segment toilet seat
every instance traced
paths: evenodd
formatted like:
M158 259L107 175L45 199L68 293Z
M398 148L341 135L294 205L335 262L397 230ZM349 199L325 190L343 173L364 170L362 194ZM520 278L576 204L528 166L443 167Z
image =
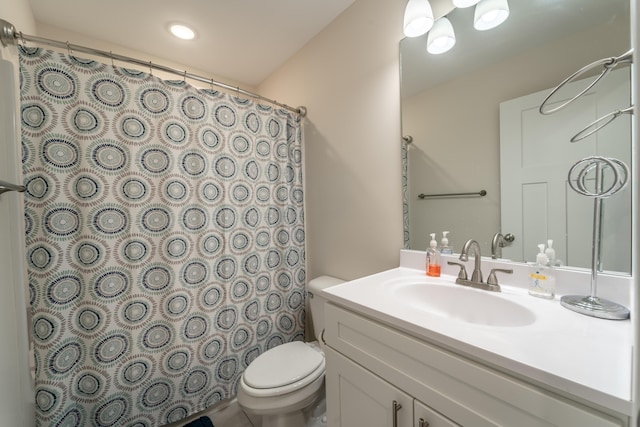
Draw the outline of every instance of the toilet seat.
M302 342L296 341L280 345L263 353L251 363L242 376L242 386L246 394L257 397L265 397L281 395L305 387L323 375L325 370L325 362L324 355L320 350Z

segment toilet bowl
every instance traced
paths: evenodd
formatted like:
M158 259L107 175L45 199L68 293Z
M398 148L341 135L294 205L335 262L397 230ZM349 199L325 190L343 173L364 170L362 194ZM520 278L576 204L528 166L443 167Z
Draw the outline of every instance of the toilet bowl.
M325 358L320 344L316 341L308 343L296 341L280 345L265 352L259 356L247 367L240 380L237 397L239 406L248 413L262 417L262 427L305 427L306 421L305 410L316 402L320 401L324 393ZM323 307L325 300L318 295L317 291L344 282L338 279L326 276L322 276L309 282L308 289L310 312L316 337L320 336L324 328Z

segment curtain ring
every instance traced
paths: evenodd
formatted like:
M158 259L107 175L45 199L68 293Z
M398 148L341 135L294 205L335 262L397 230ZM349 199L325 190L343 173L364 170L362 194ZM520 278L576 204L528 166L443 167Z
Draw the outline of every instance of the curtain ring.
M70 46L70 43L67 41L65 41L69 56L73 56L73 52Z
M27 47L26 44L26 39L25 41L23 33L21 30L19 33L19 36L22 42L23 47L25 48Z
M112 65L112 67L115 67L113 55L112 51L109 51L111 61Z
M210 82L210 87L211 91L214 91L214 82L213 77Z
M153 76L152 67L152 61L149 61L149 67L150 75Z
M184 83L186 83L187 73L186 69L184 72L183 79Z
M240 90L238 85L236 88L236 97L239 101L240 99Z

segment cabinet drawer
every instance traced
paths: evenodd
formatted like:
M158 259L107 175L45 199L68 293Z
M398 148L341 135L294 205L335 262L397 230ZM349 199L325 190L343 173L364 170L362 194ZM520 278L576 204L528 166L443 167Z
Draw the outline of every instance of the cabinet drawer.
M331 304L325 304L325 338L328 345L445 416L466 427L498 426L511 427L573 426L588 427L623 427L628 424L626 420L616 418L499 372L420 340L392 328Z

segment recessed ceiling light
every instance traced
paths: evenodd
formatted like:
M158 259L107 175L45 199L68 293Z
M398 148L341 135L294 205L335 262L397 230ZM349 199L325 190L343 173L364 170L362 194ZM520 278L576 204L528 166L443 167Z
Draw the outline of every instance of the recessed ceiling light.
M195 32L190 28L184 25L180 24L172 24L169 29L172 34L177 37L184 40L192 40L195 36Z

